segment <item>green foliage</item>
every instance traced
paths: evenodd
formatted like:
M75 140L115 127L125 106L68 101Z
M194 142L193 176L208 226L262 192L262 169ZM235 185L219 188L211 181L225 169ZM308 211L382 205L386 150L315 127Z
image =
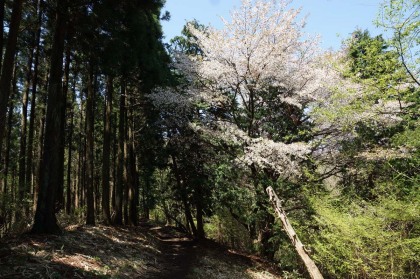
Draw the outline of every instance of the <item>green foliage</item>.
M348 200L345 196L334 198L330 196L313 198L313 204L317 213L317 222L321 229L313 242L313 246L316 252L315 257L329 275L333 277L348 278L391 278L414 278L419 271L418 266L420 251L420 212L419 208L420 196L416 194L403 200L390 197L381 198L375 203L368 203L362 200Z
M416 83L418 87L420 83L419 75L420 71L420 38L419 34L420 30L420 0L388 0L383 2L376 24L381 27L386 31L390 31L394 34L390 42L390 43L397 52L400 60L412 82Z
M220 209L213 215L208 219L205 227L207 238L213 239L223 244L241 251L252 252L253 250L253 243L248 231L246 227L242 224L237 221L227 209Z
M388 45L381 35L372 38L368 30L363 31L357 30L352 34L352 38L347 42L348 46L348 56L351 58L350 63L350 76L356 75L357 78L362 80L371 79L374 81L376 87L379 87L382 92L394 85L400 80L404 78L405 72L402 68L398 60L398 54L396 51L390 50Z
M408 129L398 134L393 137L393 143L400 146L403 145L413 148L420 148L420 125L417 124L413 129Z
M281 270L285 271L289 273L293 273L301 267L299 267L300 261L299 256L297 255L295 250L293 246L288 238L289 237L282 232L280 224L276 223L274 227L276 234L270 239L270 243L276 248L274 259L276 263L281 269ZM289 277L292 278L294 277Z
M315 219L307 218L307 225L297 226L299 231L303 231L302 240L314 250L314 257L325 275L334 278L417 278L420 271L418 268L420 243L419 178L420 155L418 151L419 143L419 92L402 60L401 53L392 42L386 41L381 36L371 37L368 31L356 30L346 44L346 56L343 61L345 65L343 75L347 79L362 86L354 91L344 92L338 87L331 101L333 110L321 112L325 121L335 124L344 136L333 140L337 145L336 168L340 170L326 187L327 193L321 194L305 194L311 202L306 208L313 208ZM367 120L359 121L357 116L370 111L370 108L381 102L399 103L398 121L393 122L381 121L381 114ZM416 1L389 1L403 5ZM327 166L332 167L334 163L328 162ZM396 151L395 155L390 156L382 154L391 154ZM300 216L297 220L302 220L305 216Z
M192 25L196 29L200 30L205 31L207 27L205 25L201 24L195 19L188 22L183 28L181 32L181 36L176 36L170 40L170 52L181 52L190 55L201 55L202 53L199 46L193 41L196 39L189 30L188 25Z

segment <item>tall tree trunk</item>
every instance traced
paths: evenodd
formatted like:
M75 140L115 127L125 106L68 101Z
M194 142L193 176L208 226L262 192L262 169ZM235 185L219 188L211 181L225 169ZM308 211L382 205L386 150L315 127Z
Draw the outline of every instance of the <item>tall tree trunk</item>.
M11 19L9 26L9 31L4 59L4 63L2 68L0 82L0 151L2 149L5 127L5 122L7 111L7 106L9 98L11 87L10 81L12 80L16 49L17 40L21 19L23 0L14 0L13 5Z
M104 109L104 124L103 137L102 172L102 209L103 217L106 223L109 224L111 223L110 207L110 163L111 141L112 101L113 85L113 76L107 76L107 83L105 100Z
M76 173L77 171L76 177L77 181L76 186L76 188L74 192L75 197L73 205L75 209L80 207L81 201L81 195L82 181L82 177L83 173L82 172L83 167L82 144L83 146L81 132L79 132L77 136L77 162ZM78 116L79 121L78 125L79 127L79 131L83 131L82 122L82 109L81 105L80 106L79 111L79 118ZM80 100L80 104L81 104L83 100Z
M124 220L124 224L127 225L129 224L129 209L128 211L129 203L129 192L131 188L130 182L129 163L129 153L128 148L129 150L128 141L128 130L129 128L127 124L128 123L127 116L127 108L125 108L124 113L124 145L123 143L124 147L123 172L123 183L124 187L123 192L123 198ZM127 95L126 97L126 103L127 101Z
M150 189L150 177L147 175L143 175L143 184L144 182L142 189L142 206L143 210L142 217L148 220L150 217L150 211L148 201L148 197Z
M35 213L38 200L39 191L41 180L40 182L42 162L43 158L42 157L44 146L43 146L45 134L46 110L47 102L46 93L40 94L42 104L41 107L39 120L38 137L37 155L34 166L35 171L34 172L36 176L35 178L33 190L34 196L33 206L33 210ZM45 80L44 78L45 86L44 84L45 89L44 92L48 92L48 85L49 69L45 75Z
M68 4L66 0L57 1L57 7L55 27L50 66L50 73L48 93L46 123L46 128L43 155L43 162L40 175L40 187L36 211L32 233L60 233L61 231L57 223L56 214L56 202L57 194L63 186L60 182L60 176L64 175L59 171L63 169L60 165L60 151L63 134L61 134L62 115L61 111L64 107L62 84L63 68L62 70L66 25L66 21L68 13Z
M121 82L121 92L119 108L119 122L118 131L119 129L118 138L118 154L117 175L117 179L115 187L115 214L114 218L113 223L117 225L122 225L123 211L123 195L125 187L124 182L124 154L125 132L125 119L126 93L125 82L123 79Z
M58 178L59 179L58 184L63 186L58 189L56 200L57 208L58 211L64 207L64 177L65 149L66 127L67 123L66 119L68 102L67 100L69 84L69 80L71 59L71 52L68 46L65 52L64 77L62 91L62 98L63 106L61 112L61 118L60 116L61 122L60 127L61 131L60 132L61 136L60 136L59 163L58 165L59 167L58 173L60 174ZM68 26L66 27L67 33L68 38Z
M18 162L19 160L14 155L13 158L9 154L9 163L11 171L11 183L10 187L11 191L10 202L18 202L19 196L19 190L15 182L17 181L16 177L17 173ZM15 124L13 114L13 111L16 107L11 105L17 100L12 100L10 108L9 107L9 112L12 112L11 116L8 120L8 139L7 137L8 144L7 149L13 149L13 135L12 137L13 130L17 130L17 128L14 128ZM12 96L18 96L19 94L18 85L17 80L18 82L18 62L14 67L12 83ZM11 214L10 223L12 224L16 222L17 220L21 220L21 215L16 212L20 212L19 208L18 210L14 210L13 214ZM10 154L14 154L13 150Z
M72 145L74 125L74 113L72 107L69 113L70 117L70 125L68 139L68 154L67 171L66 178L67 176L66 185L66 212L67 214L71 214L72 208L72 189L71 184L72 186L71 179L72 159L73 159L72 155L73 155L72 151L73 151Z
M84 206L85 198L84 192L85 190L85 182L86 160L86 140L83 132L85 129L86 122L84 113L85 101L80 97L79 122L79 159L79 173L78 178L79 176L78 193L78 203L75 208L81 208Z
M27 141L27 122L28 100L31 82L33 57L34 53L32 47L29 51L29 56L27 65L27 69L25 85L24 91L22 95L21 123L20 141L19 160L19 201L25 211L27 216L29 212L29 205L24 200L30 191L30 187L28 187L28 181L26 181L26 168L28 168L26 159ZM32 42L35 40L35 34L33 34ZM19 215L19 209L15 212Z
M134 126L133 128L134 122L133 115L132 106L130 106L128 122L128 160L129 166L128 170L129 178L129 187L130 185L129 194L129 223L132 225L138 225L138 215L139 193L139 181L136 166L136 157L134 152L135 148L134 135Z
M188 227L191 228L191 231L194 236L194 237L198 237L198 233L197 228L194 222L191 211L190 205L189 205L185 189L185 185L181 185L182 189L181 198L183 203L184 209L184 213L186 218L187 224Z
M197 237L200 239L204 239L205 237L204 227L203 212L203 199L201 190L201 186L197 186L195 195L196 195L195 199L196 207L196 211L197 231Z
M86 198L87 206L86 225L95 225L95 218L94 195L94 101L95 95L94 91L93 70L93 65L89 65L88 82L87 88L86 109Z
M111 126L112 134L112 158L111 162L112 176L112 183L110 191L111 197L111 208L113 209L113 213L115 213L116 203L115 199L116 193L116 186L118 178L117 172L118 158L118 147L117 128L116 121L114 121ZM116 118L115 116L114 119Z
M1 74L2 64L3 55L4 33L4 18L5 6L5 2L6 1L2 0L0 2L0 20L1 24L0 29L0 72ZM3 182L5 182L1 179L1 175L4 171L4 170L1 164L0 167L0 189L1 191L4 187ZM2 162L2 158L3 154L2 144L0 144L0 163Z
M73 144L74 122L74 107L76 96L76 74L74 74L73 86L72 91L71 101L69 105L70 125L68 139L68 153L67 176L67 183L66 190L67 188L66 199L66 212L67 214L71 214L72 210L72 205L73 201L72 196L76 195L73 192L74 190L72 186L72 179L71 172L72 168L73 152Z
M266 189L267 193L276 213L277 213L278 217L281 221L284 229L296 250L299 255L312 279L323 279L323 277L315 263L309 256L305 250L304 246L298 237L287 217L286 213L283 208L280 200L277 196L272 187L271 186Z
M36 10L37 10L38 18L37 29L34 42L33 49L35 49L34 62L32 80L32 84L31 107L29 121L28 137L28 141L26 169L26 182L31 189L33 189L33 179L32 179L34 171L33 162L33 155L34 130L35 132L34 125L36 117L36 106L38 79L38 72L40 49L41 25L42 17L41 4L41 0L38 0Z
M5 6L5 0L1 0L0 3L0 72L1 72L3 56L4 35L4 24Z
M14 111L13 93L10 99L8 111L7 116L7 128L6 139L5 154L4 163L3 184L3 188L2 190L4 194L2 204L2 211L6 213L6 209L7 199L10 197L9 192L11 193L8 180L9 176L10 162L10 151L11 139L11 135L13 124L13 109Z

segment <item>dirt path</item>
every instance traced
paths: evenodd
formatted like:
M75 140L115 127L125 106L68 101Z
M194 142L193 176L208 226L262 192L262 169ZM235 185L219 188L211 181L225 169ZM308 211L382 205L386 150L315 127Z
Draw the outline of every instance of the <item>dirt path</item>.
M151 279L277 279L282 278L271 264L255 256L240 254L226 248L210 240L196 241L189 238L185 234L173 227L154 227L148 229L148 234L153 236L155 245L160 251L159 255L153 267L154 271L149 270L144 278Z
M239 254L210 240L196 242L174 227L159 227L151 222L144 222L140 226L132 227L123 227L72 225L66 227L63 234L59 236L43 235L34 236L25 234L8 237L0 240L0 279L7 278L19 279L40 278L96 278L189 279L275 279L280 278L279 274L271 271L270 265L252 256Z
M194 262L196 256L197 246L195 241L189 238L183 233L172 227L154 227L149 230L150 234L156 239L158 247L162 254L155 264L157 269L156 272L148 273L147 278L154 279L163 279L186 278Z

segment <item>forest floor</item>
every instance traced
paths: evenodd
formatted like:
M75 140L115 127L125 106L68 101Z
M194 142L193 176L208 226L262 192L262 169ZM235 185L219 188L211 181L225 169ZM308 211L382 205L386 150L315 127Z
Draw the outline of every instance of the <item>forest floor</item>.
M227 278L232 279L266 279L281 278L278 271L269 263L255 256L244 255L226 248L208 240L198 242L191 239L173 227L158 226L150 223L144 223L136 227L121 227L73 225L65 228L61 236L41 235L36 236L26 234L0 239L0 278L121 278L174 279L178 278L199 279Z

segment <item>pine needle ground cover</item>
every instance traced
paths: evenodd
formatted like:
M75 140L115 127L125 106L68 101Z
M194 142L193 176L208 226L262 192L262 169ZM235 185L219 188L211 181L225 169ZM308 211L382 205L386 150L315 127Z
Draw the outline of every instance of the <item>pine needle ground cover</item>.
M212 242L197 243L173 227L160 227L147 224L137 227L109 227L101 225L95 227L89 226L74 225L66 227L62 235L58 236L44 235L22 235L14 237L6 237L0 241L0 278L151 278L244 278L263 279L280 278L275 270L269 272L264 270L270 269L267 263L257 258L238 254Z

